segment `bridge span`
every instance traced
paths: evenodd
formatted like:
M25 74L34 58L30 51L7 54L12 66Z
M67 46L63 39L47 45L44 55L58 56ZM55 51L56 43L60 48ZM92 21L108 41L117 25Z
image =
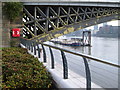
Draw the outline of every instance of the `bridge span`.
M41 42L47 41L54 38L79 30L87 27L105 22L113 20L117 20L120 19L119 14L119 2L109 1L104 2L96 1L81 1L77 0L75 1L71 0L68 2L67 0L65 1L61 0L57 1L48 0L50 1L40 1L28 2L24 2L24 6L23 13L24 11L23 19L24 25L23 32L23 36L29 39L36 40L40 41Z

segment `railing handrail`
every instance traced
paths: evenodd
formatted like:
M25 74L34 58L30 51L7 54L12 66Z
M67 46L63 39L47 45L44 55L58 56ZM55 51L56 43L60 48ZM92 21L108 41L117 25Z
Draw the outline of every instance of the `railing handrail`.
M117 67L118 68L120 68L120 65L114 64L110 62L104 61L98 58L88 55L80 53L78 53L71 51L58 47L50 45L40 42L37 43L41 44L45 46L48 46L52 48L64 51L68 53L74 54L75 55L84 57L92 60L100 62L106 64ZM30 39L26 39L21 37L21 39L29 40Z
M43 44L42 45L50 47L55 49L64 51L65 52L79 56L83 57L96 61L106 64L116 67L120 68L120 65L115 64L110 62L104 61L98 58L88 55L86 55L84 54L71 51L58 47L50 45L43 43L39 42L39 44Z

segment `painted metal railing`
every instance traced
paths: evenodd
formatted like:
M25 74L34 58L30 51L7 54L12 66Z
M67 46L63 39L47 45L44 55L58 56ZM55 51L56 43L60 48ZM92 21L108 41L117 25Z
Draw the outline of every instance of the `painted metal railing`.
M65 49L50 45L38 42L36 42L34 41L21 38L21 44L23 45L32 52L34 52L34 54L35 56L38 51L38 55L39 59L41 57L40 54L40 50L41 52L39 45L41 45L43 52L43 62L45 63L47 62L47 58L45 57L47 57L45 47L48 47L50 52L51 58L51 69L55 69L55 61L53 51L52 49L55 49L60 51L61 52L63 67L63 78L65 79L69 79L68 74L68 64L67 60L68 61L66 57L65 52L79 56L83 58L85 70L86 76L86 88L87 90L91 90L91 71L89 67L88 60L86 59L91 59L91 60L99 62L105 64L118 68L120 68L120 66L112 63L108 62L95 58L94 58L91 56L78 53L71 51Z

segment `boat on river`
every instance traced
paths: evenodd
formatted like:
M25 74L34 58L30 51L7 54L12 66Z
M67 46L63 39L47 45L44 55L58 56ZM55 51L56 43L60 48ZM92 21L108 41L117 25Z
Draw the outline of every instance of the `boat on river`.
M83 41L82 43L83 39L79 37L67 37L65 38L60 38L52 39L51 42L58 44L69 46L83 46Z

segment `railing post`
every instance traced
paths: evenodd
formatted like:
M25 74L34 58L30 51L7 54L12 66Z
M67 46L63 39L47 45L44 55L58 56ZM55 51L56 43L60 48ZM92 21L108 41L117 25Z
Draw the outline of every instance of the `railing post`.
M45 64L46 60L46 54L45 49L43 45L41 45L43 50L43 59L44 59L43 61Z
M24 45L26 49L26 41L24 39Z
M23 41L21 37L20 39L20 43L23 44Z
M85 67L86 75L86 79L87 87L86 85L87 90L91 90L91 76L89 66L87 61L86 58L83 57Z
M51 56L51 68L54 69L54 58L53 53L51 48L49 47L50 52Z
M28 40L26 40L27 50L28 48Z
M25 40L23 42L26 49L26 44Z
M28 44L29 48L28 48L30 51L30 42L32 41L29 41Z
M25 47L25 41L26 40L22 39L22 43Z
M26 47L28 50L28 41L26 39Z
M34 51L34 55L36 55L36 42L33 42Z
M37 44L38 54L38 58L40 58L40 50L38 42Z
M63 51L61 49L61 53L63 62L63 73L64 79L68 79L68 69L67 60Z
M31 40L31 52L33 52L33 42Z
M27 49L27 40L25 40L25 46Z

